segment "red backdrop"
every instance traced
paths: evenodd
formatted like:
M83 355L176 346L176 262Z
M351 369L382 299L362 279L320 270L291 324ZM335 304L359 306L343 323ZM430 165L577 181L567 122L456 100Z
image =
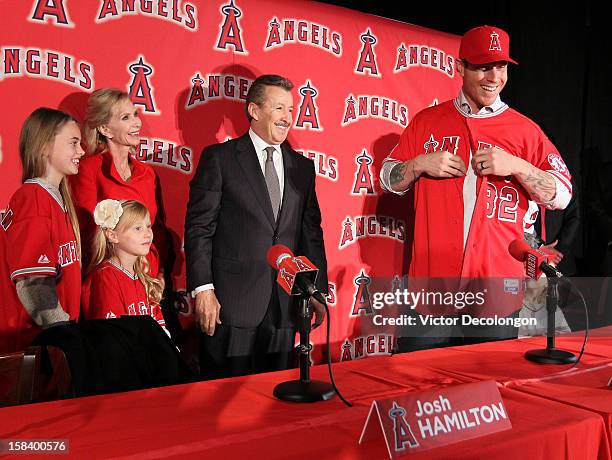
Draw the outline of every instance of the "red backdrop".
M5 0L0 3L0 101L2 105L0 129L0 208L4 207L20 183L18 132L25 117L38 106L60 107L82 121L88 95L97 88L111 86L126 89L142 112L143 125L140 158L153 165L161 181L168 226L178 255L173 274L175 288L184 290L183 226L189 182L204 146L243 134L248 128L243 105L250 82L261 73L279 73L294 81L295 122L288 139L296 150L315 161L329 269L333 351L335 358L345 360L390 352L391 336L360 332L359 318L372 313L367 287L373 278L402 276L408 266L405 242L410 239L409 201L382 193L377 179L379 166L413 115L423 108L455 96L461 83L453 65L460 40L457 36L313 2L260 0L88 0ZM321 344L325 337L320 329L313 336L313 343Z

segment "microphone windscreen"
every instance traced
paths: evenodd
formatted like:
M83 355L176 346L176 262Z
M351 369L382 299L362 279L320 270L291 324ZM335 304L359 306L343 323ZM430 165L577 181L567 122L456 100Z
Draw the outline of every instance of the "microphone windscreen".
M293 255L292 251L286 246L281 244L278 244L273 246L268 250L267 255L267 260L269 265L275 270L279 269L277 262L280 256L284 254L287 254L292 257Z
M508 245L508 250L511 256L518 261L524 262L526 258L526 255L530 252L531 248L525 240L521 239L515 239Z

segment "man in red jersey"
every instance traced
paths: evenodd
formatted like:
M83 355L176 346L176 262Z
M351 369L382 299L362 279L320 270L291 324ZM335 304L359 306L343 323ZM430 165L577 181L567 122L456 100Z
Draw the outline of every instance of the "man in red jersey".
M414 117L401 136L398 144L385 160L380 174L381 184L385 190L401 194L414 187L415 226L409 274L411 278L444 278L497 279L503 288L499 302L504 305L504 296L513 299L519 297L514 288L524 276L524 266L509 255L508 246L512 240L523 237L523 218L530 198L549 209L564 209L572 196L569 171L556 148L534 122L509 107L498 96L508 80L507 68L509 62L517 64L509 55L509 35L501 29L489 26L481 26L470 30L463 36L456 65L458 73L464 80L457 98L423 110ZM509 301L497 311L504 316L512 312L511 304L520 309L520 302Z

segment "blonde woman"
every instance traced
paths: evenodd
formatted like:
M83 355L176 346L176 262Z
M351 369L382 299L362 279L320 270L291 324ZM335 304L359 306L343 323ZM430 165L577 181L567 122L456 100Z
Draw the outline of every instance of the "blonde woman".
M21 130L19 144L23 184L12 197L2 219L0 232L0 353L23 350L28 346L40 330L56 324L78 319L80 309L81 273L79 229L75 211L66 177L78 174L80 159L84 153L81 147L81 133L75 120L65 113L49 108L38 108L26 119Z
M119 201L111 199L106 199L97 204L94 210L94 219L98 227L94 238L93 255L90 272L84 283L82 297L83 319L113 318L128 315L150 315L164 328L165 324L159 305L162 295L162 285L160 281L149 274L149 265L146 257L149 253L153 238L149 213L146 207L142 203L132 200Z
M79 176L71 179L85 250L84 261L87 265L91 257L89 251L96 228L93 218L93 212L97 203L108 198L119 200L137 200L144 204L149 211L153 223L158 244L165 242L163 227L158 211L158 182L152 167L133 157L140 143L140 130L142 126L138 111L125 92L112 88L104 88L95 91L89 98L83 129L84 141L87 156L83 159ZM159 276L159 255L156 247L152 246L149 258L151 276Z

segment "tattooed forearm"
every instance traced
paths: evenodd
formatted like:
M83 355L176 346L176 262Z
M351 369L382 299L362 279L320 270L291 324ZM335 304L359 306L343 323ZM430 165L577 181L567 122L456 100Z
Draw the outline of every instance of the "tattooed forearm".
M536 202L543 203L548 202L554 199L556 194L556 182L551 174L541 170L532 165L528 165L531 166L524 172L517 174L518 179L530 195Z
M394 191L403 192L410 188L417 178L414 166L414 160L396 164L389 173L389 184Z
M404 163L399 163L391 170L390 177L390 183L393 187L394 186L398 184L405 179L404 178L404 177L406 169L406 164Z

